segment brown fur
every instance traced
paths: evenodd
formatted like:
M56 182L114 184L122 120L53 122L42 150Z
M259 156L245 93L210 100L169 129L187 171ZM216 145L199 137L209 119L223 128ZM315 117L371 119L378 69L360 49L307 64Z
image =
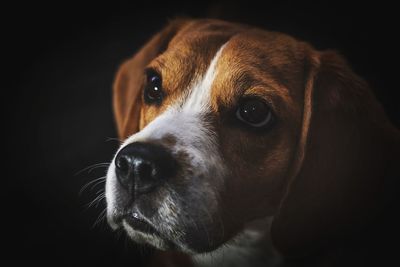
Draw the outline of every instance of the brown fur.
M229 41L217 66L219 72L212 89L212 112L209 117L218 136L219 148L225 162L231 172L226 181L226 191L221 194L223 218L226 226L226 238L237 233L246 222L269 215L275 215L271 233L276 249L288 257L301 257L328 247L367 227L383 208L388 172L399 160L395 153L399 148L399 131L392 126L365 82L352 71L342 57L333 51L321 52L315 51L311 46L280 33L269 32L214 20L175 20L155 36L131 59L122 65L116 77L114 88L114 109L119 134L122 139L143 128L177 99L186 96L190 81L195 77L203 75L211 59L222 44ZM276 126L267 132L246 131L232 122L232 110L241 96L246 94L256 95L263 98L273 109L278 119ZM142 93L145 67L155 68L162 74L164 90L168 96L160 107L143 105Z

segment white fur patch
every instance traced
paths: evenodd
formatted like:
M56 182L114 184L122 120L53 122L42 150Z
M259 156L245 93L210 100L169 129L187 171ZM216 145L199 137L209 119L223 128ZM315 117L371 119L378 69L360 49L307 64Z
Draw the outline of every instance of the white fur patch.
M107 205L107 218L108 222L112 229L116 230L119 226L113 221L114 214L112 213L116 212L115 205L117 192L115 185L116 181L115 172L115 164L114 162L115 156L109 167L107 172L106 187L105 193Z
M184 110L192 112L204 112L208 108L210 104L211 88L217 73L216 65L226 44L224 44L218 51L212 60L203 78L195 83L192 89L189 97L183 106Z

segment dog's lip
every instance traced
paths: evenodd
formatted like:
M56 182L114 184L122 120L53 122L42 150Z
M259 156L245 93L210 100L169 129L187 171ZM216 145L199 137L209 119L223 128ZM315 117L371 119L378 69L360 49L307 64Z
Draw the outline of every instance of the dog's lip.
M142 217L140 215L138 212L133 212L129 214L128 214L123 217L123 220L127 223L135 230L149 234L158 234L158 231L151 225Z
M171 240L160 231L141 215L141 213L134 209L129 212L123 211L125 212L115 212L112 220L112 225L116 225L116 229L126 224L131 228L136 231L151 235L157 236L164 240L169 249L177 249L179 246L172 240Z

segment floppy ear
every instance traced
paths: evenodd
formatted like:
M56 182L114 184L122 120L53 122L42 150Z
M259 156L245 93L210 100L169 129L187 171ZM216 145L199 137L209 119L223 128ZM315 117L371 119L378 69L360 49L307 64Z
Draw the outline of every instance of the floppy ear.
M113 105L119 138L124 139L139 130L139 126L141 103L142 99L140 94L144 81L144 69L150 62L153 59L164 51L167 47L170 41L178 31L188 20L176 19L169 23L162 31L157 34L138 52L130 59L121 65L116 75L113 88Z
M309 76L305 84L303 124L294 163L287 187L287 191L281 202L280 208L272 224L271 233L274 244L279 251L288 256L302 256L338 241L362 230L377 214L382 203L384 177L391 151L390 146L394 139L390 140L396 131L386 119L384 112L364 81L352 72L343 58L333 51L318 53L312 52Z

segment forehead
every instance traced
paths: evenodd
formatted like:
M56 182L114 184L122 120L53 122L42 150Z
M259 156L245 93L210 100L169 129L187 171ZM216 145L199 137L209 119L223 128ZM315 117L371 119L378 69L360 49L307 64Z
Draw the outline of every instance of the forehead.
M187 25L171 40L166 51L155 59L150 65L160 72L163 78L163 86L169 95L178 97L182 92L189 91L193 83L203 77L218 50L225 44L216 66L216 75L212 86L211 95L216 109L218 105L230 105L240 96L247 93L260 94L264 97L287 98L283 101L290 102L297 98L301 98L305 76L305 46L300 42L283 34L260 30L223 22L209 21L201 21Z
M304 90L304 84L307 77L305 65L306 59L306 54L302 44L291 38L282 34L257 30L252 30L233 36L227 43L217 65L218 75L214 83L212 92L215 99L219 95L219 104L224 104L229 106L239 98L244 95L256 95L265 99L272 105L276 104L278 109L278 101L289 106L296 109L296 103L301 103Z

